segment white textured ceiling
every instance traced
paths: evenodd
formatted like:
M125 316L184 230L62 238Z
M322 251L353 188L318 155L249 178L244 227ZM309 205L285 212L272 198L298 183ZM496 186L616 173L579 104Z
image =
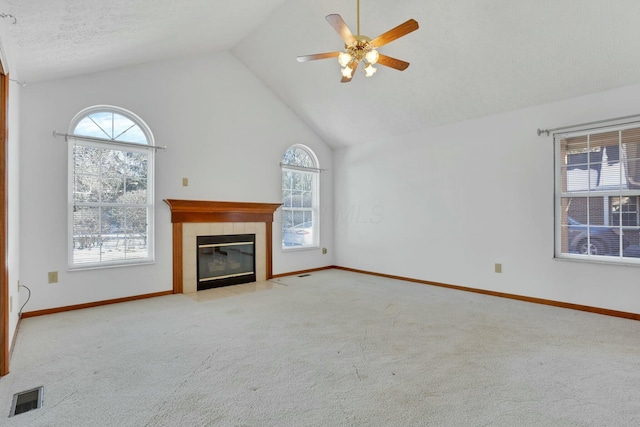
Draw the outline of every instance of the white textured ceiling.
M379 49L383 53L412 63L404 73L379 66L377 75L367 79L359 72L349 84L340 84L339 67L335 58L297 64L298 55L340 50L344 43L324 19L325 15L338 12L356 34L356 0L0 0L0 12L15 14L19 23L12 27L7 19L0 22L19 48L12 56L21 79L34 81L84 73L194 53L228 49L245 64L330 145L340 147L411 133L423 129L610 89L640 82L640 0L405 0L361 0L361 33L372 38L413 17L420 23L420 29Z
M286 0L47 0L0 0L0 13L7 13L16 17L18 23L12 26L10 18L0 21L0 25L8 26L5 31L17 44L18 50L14 56L21 80L34 81L63 77L175 57L202 51L228 50Z

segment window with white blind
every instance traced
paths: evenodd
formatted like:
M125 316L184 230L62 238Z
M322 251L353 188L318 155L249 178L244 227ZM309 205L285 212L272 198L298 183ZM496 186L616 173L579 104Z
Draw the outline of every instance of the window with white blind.
M315 154L307 147L298 144L289 147L283 156L281 164L282 168L282 246L284 250L315 248L319 247L319 173L318 164Z
M638 211L640 192L640 122L635 124L560 134L554 136L556 155L556 257L630 263L640 263L640 218Z
M152 133L143 121L131 112L113 106L95 106L82 111L71 121L69 141L69 268L84 268L135 264L153 261L153 216L154 212L153 185L154 145Z

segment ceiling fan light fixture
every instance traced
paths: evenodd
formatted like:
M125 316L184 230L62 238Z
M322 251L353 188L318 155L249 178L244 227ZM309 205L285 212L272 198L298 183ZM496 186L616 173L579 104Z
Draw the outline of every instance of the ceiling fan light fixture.
M341 83L349 83L361 62L367 77L372 77L376 72L376 68L372 65L379 64L401 71L405 70L410 65L408 62L377 53L377 49L418 29L419 25L414 19L410 19L372 39L360 33L360 1L357 0L357 16L358 30L355 36L339 14L331 14L324 17L327 21L344 41L344 50L309 55L297 56L297 62L304 62L328 58L337 58L341 67L342 78Z
M370 77L374 75L376 73L377 69L370 64L364 68L366 77Z
M341 71L343 77L348 78L352 78L353 69L349 67L345 66Z
M342 67L346 67L352 60L353 59L352 55L348 52L341 52L338 56L338 60L340 64Z
M370 64L376 64L378 61L379 57L379 53L375 49L371 49L373 50L368 51L365 56L366 61Z

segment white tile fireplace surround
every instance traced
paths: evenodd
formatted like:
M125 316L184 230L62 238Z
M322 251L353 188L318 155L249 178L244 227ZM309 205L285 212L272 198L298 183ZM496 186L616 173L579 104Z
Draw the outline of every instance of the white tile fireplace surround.
M171 209L171 219L173 226L173 293L184 293L197 292L197 236L244 234L255 234L256 238L255 244L256 250L255 262L256 266L256 280L261 281L272 278L272 231L273 215L280 203L259 203L202 201L166 199L165 201Z
M236 222L232 223L189 223L183 224L183 236L182 240L183 250L183 293L197 292L197 236L213 236L243 234L255 234L255 255L256 281L264 281L267 279L266 256L266 223L253 223Z

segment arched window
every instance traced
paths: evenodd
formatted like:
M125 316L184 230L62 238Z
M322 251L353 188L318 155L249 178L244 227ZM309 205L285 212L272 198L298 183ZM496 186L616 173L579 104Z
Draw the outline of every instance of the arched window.
M281 165L282 169L282 191L283 203L281 208L282 214L282 249L310 248L319 247L319 174L318 163L315 155L308 147L297 144L288 148L284 154Z
M70 123L69 134L69 263L71 268L80 268L153 262L153 219L154 209L153 186L154 144L152 132L141 119L129 111L114 106L94 106L86 109L77 114Z

